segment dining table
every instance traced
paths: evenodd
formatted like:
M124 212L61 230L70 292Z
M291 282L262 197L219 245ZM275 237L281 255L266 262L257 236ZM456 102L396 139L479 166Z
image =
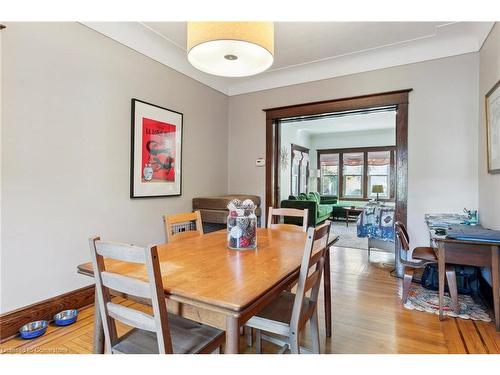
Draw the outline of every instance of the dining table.
M292 286L298 278L306 237L305 232L257 228L257 248L252 250L232 250L227 247L227 232L222 230L163 244L157 245L163 285L168 311L201 323L225 330L225 354L236 354L239 350L240 327L248 320L266 306L284 290ZM330 247L338 240L338 236L331 233L325 256L324 284L325 323L327 336L331 336L331 312ZM105 259L106 270L147 281L147 272L144 265ZM104 334L99 310L95 308L94 341L94 353L104 353ZM94 273L92 263L88 262L77 266L77 273L91 277Z

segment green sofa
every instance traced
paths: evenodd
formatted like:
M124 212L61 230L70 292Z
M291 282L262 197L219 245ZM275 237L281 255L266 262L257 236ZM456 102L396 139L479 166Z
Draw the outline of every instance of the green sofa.
M301 192L298 196L289 196L289 199L281 201L281 208L308 209L308 226L315 226L325 221L331 216L333 208L337 201L337 196L322 196L316 192L311 192L307 195ZM284 217L284 223L291 224L302 225L302 219L293 217Z

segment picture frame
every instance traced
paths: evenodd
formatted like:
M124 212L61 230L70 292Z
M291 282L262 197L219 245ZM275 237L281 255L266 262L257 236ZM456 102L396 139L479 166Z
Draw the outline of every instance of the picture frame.
M495 84L492 88L485 96L486 131L487 151L487 163L488 173L493 174L500 174L500 80Z
M182 154L183 114L179 112L134 98L131 99L131 163L130 186L130 198L147 198L181 196L182 192Z

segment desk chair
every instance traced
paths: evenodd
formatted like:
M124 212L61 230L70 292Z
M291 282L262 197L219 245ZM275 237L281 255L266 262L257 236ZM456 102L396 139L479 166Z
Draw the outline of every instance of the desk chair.
M395 223L396 235L398 239L400 246L396 246L397 256L404 267L404 269L402 300L403 304L407 302L408 295L412 281L413 276L415 269L423 268L427 265L432 264L437 264L438 260L434 247L415 247L411 253L410 259L403 258L401 249L405 250L409 255L409 242L410 242L408 233L404 225L399 221ZM457 314L459 311L457 286L455 270L454 267L450 265L446 265L446 276L453 305L453 309Z

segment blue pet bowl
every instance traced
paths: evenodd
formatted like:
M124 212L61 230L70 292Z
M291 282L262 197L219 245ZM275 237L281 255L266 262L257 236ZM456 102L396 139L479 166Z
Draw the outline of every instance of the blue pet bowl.
M55 315L54 316L54 323L59 326L65 326L69 325L73 323L77 320L78 312L78 310L74 309L70 309L72 310L65 310Z
M32 339L38 337L42 335L46 332L48 326L48 322L46 320L42 320L40 321L36 321L28 323L22 326L19 331L22 338L27 339Z

